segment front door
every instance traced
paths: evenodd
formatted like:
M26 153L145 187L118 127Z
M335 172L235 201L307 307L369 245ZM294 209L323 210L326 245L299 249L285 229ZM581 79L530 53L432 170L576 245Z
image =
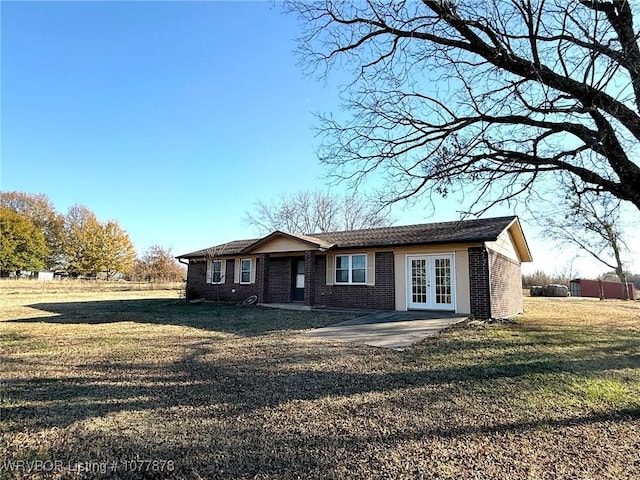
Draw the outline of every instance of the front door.
M455 291L453 277L453 255L419 255L407 257L407 270L408 276L407 280L408 308L413 309L455 310Z
M300 302L304 301L305 268L305 263L304 259L294 259L293 264L293 273L292 300L295 302Z

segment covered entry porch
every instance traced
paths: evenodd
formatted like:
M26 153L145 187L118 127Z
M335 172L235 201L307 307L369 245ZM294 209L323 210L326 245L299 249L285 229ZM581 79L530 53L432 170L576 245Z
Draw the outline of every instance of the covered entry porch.
M267 304L310 306L315 305L315 251L306 251L294 254L263 253L259 255L258 266L258 303Z

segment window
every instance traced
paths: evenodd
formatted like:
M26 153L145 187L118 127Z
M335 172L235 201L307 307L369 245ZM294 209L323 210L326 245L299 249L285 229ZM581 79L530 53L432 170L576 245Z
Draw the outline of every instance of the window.
M336 283L349 283L349 256L336 256Z
M214 283L221 283L222 275L222 261L218 260L214 260L211 264L212 271L211 282Z
M240 262L240 284L247 284L251 282L251 269L252 261L249 259L242 259Z
M338 283L361 284L366 284L367 254L357 254L355 255L336 255L335 282Z
M221 284L225 283L226 260L222 259L217 260L209 260L207 263L206 282L212 284Z

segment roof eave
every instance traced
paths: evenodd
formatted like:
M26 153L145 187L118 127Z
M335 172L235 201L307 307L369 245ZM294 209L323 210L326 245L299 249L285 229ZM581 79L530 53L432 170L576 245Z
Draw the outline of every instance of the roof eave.
M315 241L285 232L278 230L271 233L242 249L241 253L250 253L257 248L267 243L276 237L280 236L314 247L319 250L325 250L331 247L333 245L320 241Z
M532 262L533 258L530 250L520 222L518 217L514 217L513 221L504 229L510 232L514 242L520 258L521 262ZM514 232L516 233L514 236Z
M490 241L496 241L495 237L480 238L476 237L475 238L448 240L443 240L420 242L396 243L383 243L373 244L347 245L343 246L339 245L333 245L330 250L334 251L339 250L365 249L378 248L412 247L437 245L460 244L481 244Z

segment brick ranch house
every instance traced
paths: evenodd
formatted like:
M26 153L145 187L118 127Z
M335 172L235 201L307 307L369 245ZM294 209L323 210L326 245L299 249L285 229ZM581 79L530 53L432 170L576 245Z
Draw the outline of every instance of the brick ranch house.
M518 218L513 216L496 218L355 230L305 235L276 231L262 238L235 241L179 256L179 260L188 265L187 290L189 298L237 302L255 294L259 303L298 303L311 307L342 307L387 310L439 310L471 315L477 318L504 318L522 312L521 262L530 262L532 258Z

